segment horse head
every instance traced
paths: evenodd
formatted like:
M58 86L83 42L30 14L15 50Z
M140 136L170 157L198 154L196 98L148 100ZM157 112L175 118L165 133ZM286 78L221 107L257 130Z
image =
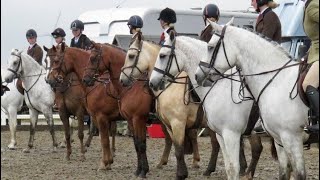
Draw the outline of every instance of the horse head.
M94 84L94 83L99 76L102 71L103 73L103 69L107 68L108 69L110 68L106 67L104 63L101 63L102 60L103 62L103 55L102 44L98 43L96 43L93 41L91 41L92 46L91 47L91 51L89 59L83 79L84 84L87 86L93 86Z
M65 47L65 43L62 43L61 46L52 46L51 50L44 46L44 49L47 53L45 60L46 64L46 82L52 87L56 87L60 85L64 82L64 78L66 75L66 67L63 62L64 61Z
M151 58L147 56L146 51L142 51L143 42L142 39L142 33L138 33L133 42L130 46L127 52L125 62L123 67L121 68L120 81L123 86L129 86L133 83L135 79L139 78L143 72L147 70L148 69L148 65L146 61L141 60L139 59L144 59Z
M232 28L230 26L233 22L234 18L232 18L227 24L223 26L223 27L216 23L211 21L209 21L213 29L213 34L211 39L208 43L207 57L200 62L198 67L196 71L195 77L199 85L207 85L206 81L214 82L222 77L225 77L223 73L235 66L236 60L236 54L234 50L228 51L225 49L232 49L232 40L226 36L228 31Z
M163 90L165 87L165 83L169 80L174 80L175 78L174 74L175 75L181 72L181 64L180 66L176 57L175 47L176 37L176 32L174 31L170 31L169 34L165 33L165 41L161 48L157 58L155 66L150 78L149 86L154 90Z
M22 50L14 49L11 51L11 55L8 62L8 69L6 70L10 71L4 76L4 80L8 83L12 82L13 80L14 79L20 77L23 70L22 69Z

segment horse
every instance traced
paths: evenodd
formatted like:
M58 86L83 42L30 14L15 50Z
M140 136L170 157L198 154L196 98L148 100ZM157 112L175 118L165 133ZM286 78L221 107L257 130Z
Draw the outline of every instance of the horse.
M253 105L253 101L242 101L241 97L234 89L242 89L242 96L246 97L250 97L250 93L244 88L243 88L241 83L235 82L231 83L227 80L220 80L213 83L211 87L197 87L195 90L202 101L203 107L208 120L208 127L217 133L217 138L222 150L228 179L239 179L239 170L240 172L239 160L240 138L242 134L250 134L258 118L256 114L251 112ZM193 38L181 36L175 37L174 33L166 36L165 42L158 55L154 69L151 75L149 84L154 90L163 89L163 85L167 80L174 81L174 76L181 71L186 71L190 78L192 84L197 84L194 78L197 65L204 56L203 52L207 49L207 43ZM259 158L262 150L262 146L260 138L255 135L251 135L250 142L252 150L252 157L250 165L245 174L246 178L252 178ZM227 72L233 74L236 72L233 68L233 72ZM226 89L231 89L231 91L226 91ZM277 157L274 153L272 157ZM215 102L214 105L209 102Z
M121 68L124 64L126 56L126 52L118 47L111 45L92 42L93 46L91 52L90 60L87 66L87 69L83 79L89 87L94 81L100 80L96 78L98 74L108 71L111 77L105 81L110 83L119 88L115 95L119 102L119 110L121 114L128 122L129 126L133 133L133 139L135 147L137 153L138 165L135 175L140 177L145 178L149 170L146 152L146 123L147 123L149 114L152 110L153 95L146 82L142 81L138 81L127 88L122 86L119 81ZM170 151L171 144L166 137L166 145L165 149L169 151L168 153L164 153L162 160L159 164L159 166L166 162Z
M72 127L70 127L69 120L70 116L73 115L77 117L78 123L78 137L80 141L80 149L81 153L80 160L85 160L85 153L86 151L85 146L89 148L93 135L92 131L89 131L89 136L84 146L83 142L84 134L83 132L84 128L84 115L88 114L85 107L85 92L80 86L80 82L75 73L69 73L63 81L58 79L58 82L54 80L50 81L46 79L46 80L54 90L55 94L55 103L58 109L59 115L64 127L65 135L65 140L67 149L66 160L70 160L70 156L72 152L71 143ZM44 46L44 49L47 53L45 61L48 66L48 61L51 54L48 51L50 50Z
M23 103L24 96L20 94L16 87L15 86L14 82L10 82L12 83L7 84L6 88L10 89L9 91L5 91L5 92L1 98L1 109L7 116L9 121L9 125L11 137L10 143L8 146L9 149L12 150L16 148L16 143L17 145L16 138L17 116L17 112L20 111ZM3 74L4 76L5 71L3 68L1 71L1 79ZM3 82L2 78L0 82Z
M52 113L52 107L54 103L54 93L51 89L50 85L45 82L45 68L37 63L33 58L21 50L13 49L10 58L8 62L8 67L6 75L4 76L4 80L8 83L12 82L16 78L20 77L24 86L25 90L25 101L28 107L31 121L30 128L30 135L28 147L22 151L28 154L33 146L35 131L35 127L38 120L38 116L39 112L42 112L46 118L50 133L52 137L53 145L53 152L55 152L57 148L57 144L54 130L54 123Z
M235 66L241 68L242 74L251 90L254 97L260 108L260 115L266 132L273 137L276 142L276 147L279 163L279 179L289 179L291 175L295 179L306 179L306 173L303 155L303 127L307 124L308 118L307 114L308 108L301 99L293 97L299 71L299 66L293 59L278 43L272 42L259 34L252 33L251 31L231 26L226 26L220 27L217 23L210 22L211 26L215 29L215 33L208 44L207 55L199 65L196 73L198 81L205 79L214 80L229 76L222 73Z
M178 83L171 83L166 90L162 92L154 92L157 97L157 101L158 113L161 118L160 118L166 126L175 145L177 162L177 177L183 177L182 171L183 172L187 173L187 168L184 161L183 144L184 142L185 130L189 130L189 128L195 125L196 121L197 112L199 105L192 103L185 103L185 99L188 99L184 95L185 91L188 91L186 83L186 73L182 72L178 77ZM128 86L137 80L138 80L142 73L147 71L149 76L150 76L160 49L159 45L152 42L141 40L141 33L139 33L137 37L133 42L128 50L124 66L122 68L122 72L120 76L120 81L124 86ZM209 132L212 145L212 151L211 156L207 170L203 173L208 176L215 171L217 158L219 150L219 145L216 139L215 133L210 130ZM201 125L207 127L203 120L203 118ZM178 111L170 107L175 107L179 109Z
M52 82L57 81L64 80L69 73L74 72L79 80L81 88L82 88L86 95L84 100L86 101L85 106L88 112L93 118L93 122L97 127L99 131L100 135L100 140L102 148L102 156L98 170L107 170L111 169L111 165L113 162L113 154L110 150L109 135L109 131L112 121L115 121L121 118L118 107L118 101L112 96L106 96L106 91L109 90L112 92L115 91L115 87L109 84L97 83L92 87L86 87L81 80L84 74L85 66L89 60L90 53L82 49L65 47L64 42L58 49L54 46L48 50L48 54L51 54L47 58L48 63L47 74L47 80Z

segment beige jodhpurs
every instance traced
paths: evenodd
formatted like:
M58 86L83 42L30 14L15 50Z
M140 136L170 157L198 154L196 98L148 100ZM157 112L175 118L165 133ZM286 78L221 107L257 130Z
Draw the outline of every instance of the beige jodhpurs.
M320 87L319 86L319 60L317 61L315 61L311 66L303 82L302 87L303 85L303 89L306 93L306 89L308 85L310 85L316 88Z

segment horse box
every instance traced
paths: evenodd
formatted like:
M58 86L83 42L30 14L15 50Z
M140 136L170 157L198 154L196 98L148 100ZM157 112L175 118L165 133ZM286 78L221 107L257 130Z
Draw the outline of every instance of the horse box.
M165 135L163 131L162 130L161 124L151 124L151 125L147 127L147 131L149 135L149 137L154 138L165 138Z

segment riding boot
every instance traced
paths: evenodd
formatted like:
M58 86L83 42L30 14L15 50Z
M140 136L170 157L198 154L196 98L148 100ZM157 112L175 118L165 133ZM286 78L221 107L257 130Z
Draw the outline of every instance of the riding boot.
M318 89L310 85L308 85L306 90L306 94L308 98L310 106L311 112L312 110L311 117L312 121L313 121L312 125L307 127L308 130L312 132L319 132L319 94Z

